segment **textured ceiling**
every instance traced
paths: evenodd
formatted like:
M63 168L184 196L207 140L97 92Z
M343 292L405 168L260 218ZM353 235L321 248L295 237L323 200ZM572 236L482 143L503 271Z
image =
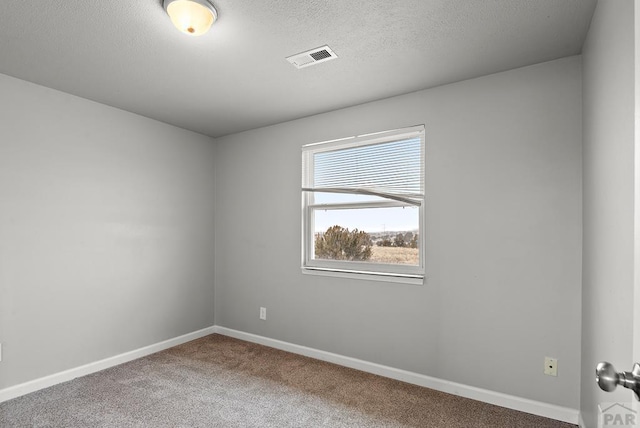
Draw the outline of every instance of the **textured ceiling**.
M213 0L220 17L209 33L198 38L185 36L174 29L159 0L67 0L63 1L1 0L0 5L0 72L208 135L220 136L404 93L580 53L597 0L276 0L267 2L246 0ZM284 57L327 44L340 58L297 71Z

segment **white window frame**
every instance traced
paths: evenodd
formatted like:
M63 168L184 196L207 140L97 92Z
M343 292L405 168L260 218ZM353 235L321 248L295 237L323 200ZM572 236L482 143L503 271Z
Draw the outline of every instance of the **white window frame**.
M302 267L303 273L407 283L423 284L425 269L425 229L424 216L425 198L423 190L421 195L412 195L410 199L386 194L368 193L384 197L384 201L340 203L314 203L314 192L328 190L314 188L314 167L313 163L314 155L318 153L358 147L419 137L421 142L420 158L421 176L424 181L425 163L425 125L420 125L407 128L349 137L341 139L309 144L302 147L303 165L302 190ZM363 208L405 207L408 206L418 206L419 265L384 264L380 263L314 259L314 210L331 210ZM338 193L350 193L349 189L338 189ZM424 183L421 186L424 190Z

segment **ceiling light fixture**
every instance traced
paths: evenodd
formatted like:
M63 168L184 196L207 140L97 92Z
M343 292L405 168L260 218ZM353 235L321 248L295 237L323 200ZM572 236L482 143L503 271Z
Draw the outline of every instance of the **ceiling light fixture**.
M163 0L163 6L174 25L177 29L186 34L194 36L198 36L206 33L217 18L217 11L208 0Z

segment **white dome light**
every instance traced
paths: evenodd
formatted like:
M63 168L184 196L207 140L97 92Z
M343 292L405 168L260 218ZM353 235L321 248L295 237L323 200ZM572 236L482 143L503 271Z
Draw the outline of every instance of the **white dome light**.
M217 18L217 12L211 3L206 0L163 0L163 6L169 16L175 27L183 33L193 36L198 36L206 33Z

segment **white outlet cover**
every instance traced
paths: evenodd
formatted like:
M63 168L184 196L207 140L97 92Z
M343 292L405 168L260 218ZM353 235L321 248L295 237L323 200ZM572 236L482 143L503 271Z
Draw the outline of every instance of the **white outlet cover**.
M558 364L558 360L555 358L549 357L545 357L544 370L544 374L546 375L553 376L557 376Z

